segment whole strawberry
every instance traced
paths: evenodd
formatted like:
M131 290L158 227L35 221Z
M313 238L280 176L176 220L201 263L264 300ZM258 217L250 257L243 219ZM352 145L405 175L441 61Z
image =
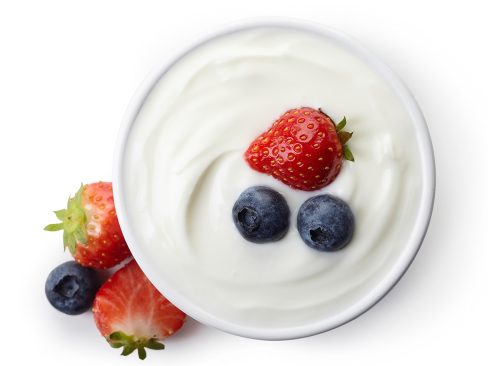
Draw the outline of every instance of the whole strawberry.
M113 274L99 290L96 295L93 306L94 319L98 329L113 348L123 347L122 355L129 355L137 349L140 359L144 359L146 355L145 348L158 350L164 348L163 344L157 341L169 337L182 327L187 316L166 299L151 283L143 273L135 261L131 261L124 267Z
M346 124L345 116L336 126L331 118L320 110L308 107L303 107L286 111L279 119L274 122L270 129L259 136L252 142L244 155L245 159L253 169L272 176L293 188L308 191L316 190L324 187L332 182L340 172L343 159L354 161L353 156L346 143L352 137L352 132L342 131Z
M101 269L113 267L132 255L126 243L120 228L116 214L111 183L107 182L99 182L82 186L74 196L69 198L66 209L55 211L56 216L61 222L56 224L52 224L45 227L46 231L54 231L63 230L64 247L69 249L77 262L84 266Z

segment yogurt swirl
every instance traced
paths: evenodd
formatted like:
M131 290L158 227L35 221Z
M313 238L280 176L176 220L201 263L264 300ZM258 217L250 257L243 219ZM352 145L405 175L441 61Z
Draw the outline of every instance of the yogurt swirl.
M183 56L163 75L146 99L129 134L123 161L124 205L130 219L130 229L158 271L187 299L212 314L236 325L273 328L290 328L318 322L334 313L340 313L361 299L390 269L402 251L411 231L421 195L421 167L410 116L396 93L371 67L340 45L319 35L293 29L265 27L240 31L212 39ZM356 163L345 162L340 174L334 182L320 191L310 192L297 191L270 177L252 170L243 159L243 153L256 136L265 130L286 110L300 106L320 107L337 122L345 115L354 134L349 144L356 158ZM349 246L338 252L327 253L315 251L303 243L296 229L297 210L308 197L327 192L348 202L356 218L356 231ZM232 206L242 191L253 185L266 185L280 192L286 199L291 211L291 226L286 236L278 242L258 245L245 241L234 226L231 216Z

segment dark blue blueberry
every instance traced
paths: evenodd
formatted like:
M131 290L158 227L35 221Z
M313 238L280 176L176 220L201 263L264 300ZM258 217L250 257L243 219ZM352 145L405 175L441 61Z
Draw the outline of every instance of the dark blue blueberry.
M290 210L283 196L271 188L263 186L255 186L247 189L240 195L233 207L232 214L234 223L242 236L249 241L256 243L265 243L279 240L284 237L289 227L289 222Z
M341 199L328 195L320 195L311 198L305 201L300 208L297 219L297 225L299 233L306 244L312 248L322 251L335 251L343 248L349 243L352 238L354 230L354 216L348 204Z
M71 315L81 314L90 308L100 283L97 272L93 269L84 267L73 261L69 261L58 266L51 271L45 283L45 291L47 298L53 307L62 312Z

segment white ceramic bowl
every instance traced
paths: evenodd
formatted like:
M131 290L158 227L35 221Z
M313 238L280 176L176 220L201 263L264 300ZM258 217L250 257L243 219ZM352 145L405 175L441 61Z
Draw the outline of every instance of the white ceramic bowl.
M294 20L259 20L257 21L248 21L216 31L192 44L182 52L165 62L146 79L133 98L126 113L117 143L114 167L113 187L117 213L122 230L135 259L154 285L177 306L193 318L205 324L236 335L259 339L278 340L298 338L313 335L335 328L352 320L364 313L384 297L403 275L416 255L425 235L432 212L435 186L435 166L432 145L426 124L417 104L408 90L390 69L356 41L341 33L324 27ZM367 63L384 78L387 83L395 90L410 115L416 131L415 137L423 167L423 178L422 197L415 222L408 241L398 260L384 278L358 302L340 314L333 314L320 323L286 329L243 327L213 315L182 296L180 291L172 286L168 280L155 271L141 244L130 229L129 216L124 206L123 171L123 158L127 140L131 127L146 98L157 82L174 63L199 45L219 36L242 30L270 26L297 29L328 37L342 45Z

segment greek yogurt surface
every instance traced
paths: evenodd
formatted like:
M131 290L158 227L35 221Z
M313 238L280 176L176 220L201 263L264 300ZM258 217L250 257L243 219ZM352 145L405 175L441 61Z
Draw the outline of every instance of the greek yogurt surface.
M159 80L145 100L126 140L123 158L123 209L127 212L130 232L156 272L160 274L178 294L213 316L242 327L292 328L320 322L334 314L339 314L363 299L388 274L403 251L413 228L422 194L422 166L409 113L395 91L369 65L331 38L304 31L278 27L261 27L219 36L197 47L176 61ZM251 142L286 110L302 106L320 108L337 122L345 115L354 134L349 145L357 161L345 162L337 179L322 190L311 192L293 190L279 181L250 169L242 155ZM327 192L348 202L355 216L356 228L352 242L341 251L328 253L315 251L302 242L296 227L297 210L306 199ZM265 244L250 243L239 234L232 221L231 213L234 202L245 189L255 185L266 185L282 193L291 209L290 228L283 240Z

